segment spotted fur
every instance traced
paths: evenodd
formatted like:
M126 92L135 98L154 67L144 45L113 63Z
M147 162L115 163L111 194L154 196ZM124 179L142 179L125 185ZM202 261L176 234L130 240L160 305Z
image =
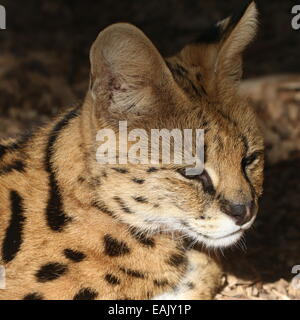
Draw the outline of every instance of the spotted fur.
M213 253L208 253L206 247L219 247L234 243L244 231L227 212L229 203L251 202L255 207L262 192L263 143L254 113L246 100L238 94L237 89L241 71L241 54L253 37L256 29L256 10L253 1L237 16L223 20L196 42L185 47L175 56L163 59L151 42L141 31L129 24L112 25L101 32L92 47L90 55L91 65L90 86L83 104L68 111L30 136L17 141L6 141L0 143L0 264L6 266L7 288L0 291L0 299L22 299L26 300L59 299L90 300L97 299L211 299L219 289L222 272L220 263ZM205 172L192 178L184 176L182 167L171 165L101 165L96 162L96 132L103 128L117 129L118 120L127 120L129 129L142 128L147 132L153 128L205 128Z

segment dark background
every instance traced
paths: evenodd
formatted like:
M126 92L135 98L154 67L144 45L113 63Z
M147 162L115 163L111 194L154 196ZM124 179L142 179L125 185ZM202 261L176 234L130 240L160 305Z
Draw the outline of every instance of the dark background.
M153 0L149 1L135 0L121 0L117 1L107 0L79 0L53 0L49 1L35 0L2 0L1 4L5 5L7 10L7 31L0 33L1 41L9 39L9 48L18 54L23 55L33 50L46 50L62 58L67 57L66 51L71 56L71 60L66 60L67 67L66 71L71 82L76 81L76 76L81 68L85 68L88 62L88 52L91 44L100 30L113 23L120 22L129 22L134 24L145 32L164 55L171 55L198 36L201 30L211 24L231 14L234 10L238 10L244 0L212 0L208 1L200 0ZM254 45L249 48L245 57L245 76L249 77L268 73L289 72L295 72L300 71L299 49L300 45L300 33L291 29L291 8L298 1L288 0L256 0L260 15L260 31Z
M0 138L17 134L46 120L63 108L83 98L88 83L89 67L88 55L90 46L100 30L115 22L130 22L142 29L164 55L170 55L198 37L202 29L229 15L242 4L244 0L153 0L149 1L135 0L64 1L60 0L43 1L39 0L1 0L7 11L7 30L0 32ZM293 291L289 282L293 276L291 272L292 265L300 264L300 160L294 159L274 164L266 169L265 193L261 203L261 212L254 229L247 234L248 250L244 253L239 250L227 250L225 257L234 276L251 282L250 291L243 284L242 280L227 281L228 292L220 298L225 298L229 293L236 298L242 297L253 298L259 297L271 299L300 297L300 291ZM260 26L257 38L246 53L244 74L246 78L276 74L300 72L300 31L294 31L291 26L291 9L298 1L286 0L257 0L260 16Z

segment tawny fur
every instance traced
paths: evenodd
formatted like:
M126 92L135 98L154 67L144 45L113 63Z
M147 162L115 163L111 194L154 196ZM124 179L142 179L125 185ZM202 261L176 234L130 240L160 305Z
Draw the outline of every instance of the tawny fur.
M145 299L169 297L181 299L211 299L220 287L222 270L216 257L198 243L195 247L185 231L187 223L191 229L209 233L220 227L223 217L220 213L220 197L238 203L252 199L256 203L262 192L263 166L263 141L253 112L247 101L236 93L240 72L240 54L254 36L256 11L253 2L237 22L218 40L209 44L201 43L188 46L175 56L164 60L142 32L129 24L117 24L109 27L100 33L91 50L91 75L90 88L82 106L68 112L20 143L9 141L1 143L0 170L0 242L2 249L0 264L6 266L6 290L0 290L0 299ZM103 128L117 129L118 120L127 120L129 129L140 128L149 133L152 128L205 129L206 158L205 167L210 174L217 197L206 193L198 182L185 180L177 171L178 166L153 165L101 165L96 161L97 131ZM14 213L19 215L18 245L7 240ZM248 181L241 169L241 161L247 155L259 151L259 156L247 171ZM49 203L61 209L66 219L49 222ZM61 201L59 205L50 197L58 194ZM172 225L160 224L165 219L170 219Z

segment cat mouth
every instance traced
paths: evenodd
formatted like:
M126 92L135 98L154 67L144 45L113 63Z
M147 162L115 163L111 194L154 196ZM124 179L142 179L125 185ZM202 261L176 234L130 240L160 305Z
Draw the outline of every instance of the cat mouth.
M241 229L240 229L236 231L223 236L217 237L205 236L208 238L212 240L218 240L227 238L238 234L241 234L245 231Z
M228 247L232 245L238 241L242 236L244 232L245 231L241 228L233 232L221 236L215 237L203 234L190 228L189 227L189 232L187 232L188 235L202 243L203 243L208 247L217 248Z
M223 236L215 237L202 234L198 232L196 232L198 235L210 240L219 240L228 238L235 235L241 234L245 231L241 229L240 229L236 231Z
M196 230L190 226L185 225L185 228L186 226L188 232L191 232L197 235L210 240L216 240L225 239L225 238L233 236L238 234L242 234L245 230L242 229L244 228L240 228L237 230L232 232L221 236L217 236L207 235L202 233L197 230Z
M204 243L207 247L216 248L222 248L229 247L233 245L239 241L243 234L243 229L242 231L241 229L237 231L226 235L221 237L204 237L199 236L199 241Z

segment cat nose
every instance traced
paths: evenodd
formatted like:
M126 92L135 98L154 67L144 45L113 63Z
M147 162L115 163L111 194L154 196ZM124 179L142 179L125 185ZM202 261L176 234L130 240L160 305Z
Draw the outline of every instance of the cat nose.
M222 205L222 211L229 216L232 217L237 225L241 226L245 224L251 220L255 213L255 207L254 202L250 202L245 204L239 204L228 202L227 203Z

